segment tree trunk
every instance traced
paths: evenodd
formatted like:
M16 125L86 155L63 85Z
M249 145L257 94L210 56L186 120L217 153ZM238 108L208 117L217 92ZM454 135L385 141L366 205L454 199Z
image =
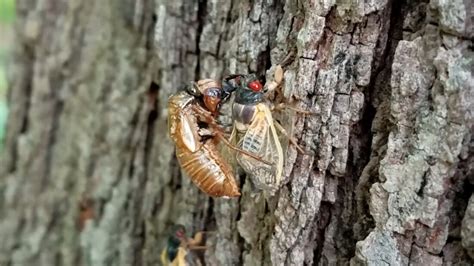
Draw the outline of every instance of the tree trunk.
M153 265L158 263L171 224L182 223L191 232L202 230L216 231L208 237L205 259L208 265L301 265L306 264L433 265L474 264L474 199L471 195L474 183L474 99L473 4L469 1L300 1L172 0L35 1L19 0L17 4L16 43L13 63L10 67L9 118L1 167L0 200L0 265ZM263 75L273 66L283 62L286 71L283 89L286 103L315 112L310 116L295 115L292 134L309 154L299 154L291 144L286 153L284 184L274 197L251 197L249 182L241 175L242 197L235 199L212 199L201 193L181 171L174 155L174 148L167 134L167 99L185 82L207 77L217 78L227 73L256 73Z

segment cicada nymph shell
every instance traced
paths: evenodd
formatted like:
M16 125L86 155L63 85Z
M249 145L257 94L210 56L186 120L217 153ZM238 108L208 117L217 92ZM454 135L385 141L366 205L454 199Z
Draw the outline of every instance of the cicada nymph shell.
M219 132L215 132L218 128L212 127L222 96L222 89L220 84L212 80L201 80L194 84L186 91L182 91L170 97L168 104L168 120L169 134L176 146L176 155L179 163L184 171L201 190L211 196L218 197L235 197L240 195L239 191L232 168L221 155L218 150L216 145L218 141ZM202 126L208 124L208 128Z

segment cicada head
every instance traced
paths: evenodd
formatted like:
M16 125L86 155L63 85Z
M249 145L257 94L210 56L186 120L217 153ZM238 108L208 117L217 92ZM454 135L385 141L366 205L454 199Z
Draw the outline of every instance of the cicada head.
M222 102L226 102L230 97L232 93L233 92L237 90L241 84L241 78L245 75L239 74L235 74L233 75L229 75L223 79L222 87L223 89Z
M247 105L248 104L254 104L258 103L262 101L264 95L263 86L255 74L248 74L250 75L243 76L241 80L241 84L238 89L236 93L236 103Z
M241 77L241 88L246 90L250 90L256 93L261 93L263 88L263 86L255 74L249 74Z
M167 265L171 262L174 261L178 254L178 251L182 241L186 241L185 227L182 225L179 224L175 225L171 228L170 233L167 244L165 249L162 253L162 261L163 265Z
M263 88L263 86L258 79L254 80L253 80L247 83L247 89L249 89L256 93L261 93Z
M223 90L220 83L212 79L204 79L193 83L192 89L187 91L192 95L198 97L202 97L202 99L206 108L213 113L216 113L220 106L222 100Z
M203 96L203 100L205 105L207 109L213 113L215 113L219 110L222 99L222 90L219 88L209 88L204 92Z
M170 232L169 241L173 243L174 244L179 244L182 240L186 239L186 231L184 226L180 224L177 224L172 227Z

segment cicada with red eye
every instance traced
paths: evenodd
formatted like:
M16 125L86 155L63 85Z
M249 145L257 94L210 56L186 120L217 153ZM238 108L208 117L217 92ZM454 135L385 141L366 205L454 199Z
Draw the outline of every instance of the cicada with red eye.
M265 98L265 93L269 90L273 90L280 85L283 79L283 72L282 68L278 66L275 72L274 80L268 81L265 88L254 74L246 75L242 75L238 81L235 90L235 97L232 108L233 129L231 136L231 143L235 143L238 148L255 155L263 159L260 160L241 154L236 155L237 162L247 174L256 188L268 192L272 194L277 191L281 183L285 158L283 146L280 140L277 130L288 138L292 143L296 144L296 142L288 136L285 129L273 118L272 113L273 106ZM300 151L302 150L297 146Z
M235 197L240 195L239 191L232 168L222 156L217 148L217 144L221 141L233 150L247 155L252 158L259 159L257 156L232 146L224 135L221 127L216 123L215 118L219 110L221 103L229 97L228 93L223 90L220 83L211 79L206 79L194 82L183 91L171 96L168 101L168 121L169 135L174 142L176 147L176 156L181 167L194 183L198 187L204 192L211 196L218 197Z
M193 265L202 265L202 263L196 254L193 253L197 250L201 250L205 249L204 242L203 232L197 232L192 239L186 236L185 226L179 224L172 226L170 234L166 246L161 253L161 257L162 265L182 266Z
M235 98L232 107L233 130L231 136L231 143L236 144L237 147L243 150L256 155L264 160L260 160L241 154L236 154L236 161L247 174L256 188L273 193L279 188L281 182L284 162L284 158L283 149L276 130L270 107L264 100L264 87L254 74L241 76L235 90Z

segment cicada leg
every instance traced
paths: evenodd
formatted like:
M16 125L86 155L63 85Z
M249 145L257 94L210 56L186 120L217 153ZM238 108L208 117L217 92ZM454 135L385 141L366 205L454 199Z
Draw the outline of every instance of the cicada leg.
M271 109L273 111L280 111L285 109L289 109L298 113L306 115L316 115L316 113L309 111L304 110L297 108L294 107L286 104L287 103L280 103L276 105L273 105Z
M191 246L189 247L188 248L188 249L193 250L206 250L207 248L207 246Z
M275 90L281 86L283 81L284 75L284 71L281 64L280 64L276 66L274 73L273 80L269 81L267 86L267 90L270 91ZM285 103L280 103L280 104L272 106L271 109L273 111L278 111L286 109L289 109L295 111L295 112L307 115L314 115L315 113L309 111L303 110L290 106Z
M285 129L276 121L274 121L275 128L277 129L283 134L287 137L291 144L293 144L301 154L307 154L296 141L293 137L289 135Z
M191 247L200 245L203 241L204 237L203 236L203 232L197 232L194 236L194 238L190 238L188 239L186 245L187 243L188 247Z
M281 86L281 84L283 80L284 72L281 66L282 65L277 65L274 73L273 80L269 81L265 84L265 91L274 91Z
M196 233L193 238L190 238L185 241L187 242L182 244L187 247L190 250L206 250L207 248L207 246L206 245L202 245L204 241L204 234L215 233L212 231L200 231Z
M294 61L296 56L296 52L295 50L291 50L285 57L278 65L282 67L286 66L290 64Z
M213 131L212 133L221 141L231 149L235 151L243 154L268 165L273 165L273 163L267 161L256 155L241 149L233 145L228 141L223 132L224 132L223 128L219 125L216 122L212 113L199 106L194 105L193 107L193 111L195 111L199 116L203 122L208 123L211 127Z

